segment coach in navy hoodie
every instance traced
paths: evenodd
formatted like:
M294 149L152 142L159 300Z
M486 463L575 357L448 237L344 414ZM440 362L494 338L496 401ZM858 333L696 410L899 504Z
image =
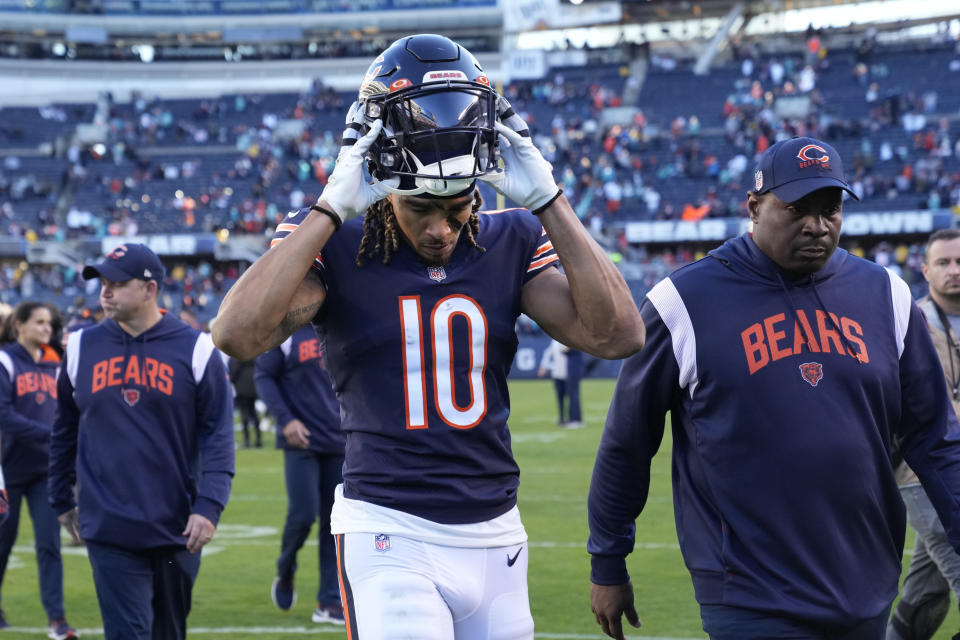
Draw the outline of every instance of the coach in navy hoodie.
M76 632L66 621L64 612L63 569L60 547L60 527L56 514L49 504L47 485L50 435L56 412L56 380L61 358L50 345L56 320L53 310L40 301L23 301L17 305L5 324L2 339L5 344L0 351L0 439L9 499L9 520L0 527L0 581L4 580L8 561L17 538L22 502L27 502L33 527L41 600L49 619L48 636L54 640L66 640L77 637ZM5 613L0 610L0 629L9 626Z
M49 481L51 502L68 532L86 541L107 639L185 638L192 588L200 563L200 549L212 539L218 519L228 499L234 470L234 449L232 396L225 368L209 337L157 308L157 292L164 270L157 256L145 245L127 244L115 248L101 263L84 268L83 277L101 279L100 301L106 316L100 324L71 333L58 383L58 412L52 435ZM79 489L75 507L73 484Z
M635 521L647 498L651 459L661 442L667 411L673 423L673 485L676 526L684 561L691 574L704 628L713 640L768 640L774 638L880 640L898 587L906 516L890 463L891 442L896 439L940 515L954 547L960 549L960 429L950 405L932 341L906 284L883 268L838 249L844 182L839 156L831 146L811 138L795 138L774 144L761 158L748 204L754 231L724 244L705 258L672 274L649 292L640 309L648 330L645 350L624 362L595 463L588 504L592 566L591 605L607 635L622 639L621 615L639 626L625 559L634 546Z

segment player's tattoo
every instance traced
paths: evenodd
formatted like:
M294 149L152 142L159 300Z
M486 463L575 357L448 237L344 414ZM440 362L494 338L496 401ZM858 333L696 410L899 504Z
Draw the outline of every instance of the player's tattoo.
M322 305L322 301L319 301L290 311L284 316L281 327L287 336L292 333L297 329L303 326L313 318Z

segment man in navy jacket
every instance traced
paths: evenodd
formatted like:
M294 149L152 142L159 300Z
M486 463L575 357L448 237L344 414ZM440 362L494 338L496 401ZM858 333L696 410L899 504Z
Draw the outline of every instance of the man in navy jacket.
M595 463L589 498L592 609L609 636L622 639L621 615L639 627L625 558L633 549L636 519L647 498L651 459L661 442L667 412L673 423L673 485L676 525L684 561L691 574L704 628L713 640L767 640L774 638L877 640L883 637L889 609L897 593L906 517L890 462L891 441L896 440L938 511L954 547L960 548L960 430L946 392L939 363L923 319L904 282L883 268L838 249L843 191L849 191L836 150L812 138L796 138L776 143L761 157L747 204L754 229L667 278L649 292L640 309L648 332L646 349L624 362Z
M312 621L345 624L337 574L335 542L330 530L330 520L336 486L341 483L344 458L345 435L340 428L340 408L329 375L323 366L324 354L322 343L312 325L299 329L278 347L256 358L254 379L257 392L277 421L277 447L283 449L288 506L276 576L271 589L272 600L280 610L289 610L295 602L294 577L297 567L296 556L308 536L313 523L319 519L318 544L320 586L317 593L317 605Z
M62 524L74 538L86 540L107 640L185 638L192 588L199 568L201 548L210 541L229 496L234 469L233 400L224 365L210 338L157 307L157 292L164 270L157 256L144 245L128 244L117 247L101 262L83 269L84 279L100 278L100 301L107 317L100 324L71 333L58 383L58 412L52 435L49 480L50 500ZM76 504L72 493L75 483L79 489Z

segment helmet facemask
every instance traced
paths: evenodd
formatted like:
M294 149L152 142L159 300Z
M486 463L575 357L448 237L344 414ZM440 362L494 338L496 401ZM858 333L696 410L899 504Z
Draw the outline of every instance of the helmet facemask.
M455 80L448 79L389 91L378 92L368 84L364 105L365 121L364 134L376 119L384 120L384 130L368 152L367 157L372 175L390 191L403 195L429 194L444 197L460 194L472 186L476 179L496 170L497 132L495 128L497 94L488 84L461 79Z

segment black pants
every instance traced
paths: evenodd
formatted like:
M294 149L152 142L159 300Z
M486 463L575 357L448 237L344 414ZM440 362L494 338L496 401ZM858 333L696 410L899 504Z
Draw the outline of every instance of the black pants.
M259 417L257 414L255 404L256 398L251 396L237 396L235 399L235 407L239 410L243 433L244 446L249 446L250 442L250 430L252 430L255 440L255 444L258 448L262 445L261 438L261 433L259 427Z
M880 614L872 618L861 620L852 620L846 625L827 625L820 623L791 619L764 612L723 605L701 605L701 615L704 629L712 640L770 640L774 639L805 640L883 640L889 612L889 606Z
M104 628L105 640L186 640L186 620L191 607L192 589L200 566L200 553L192 554L183 547L169 547L141 550L133 550L87 541L88 556L91 563Z
M330 518L336 486L342 482L343 455L325 455L310 451L284 450L284 462L288 504L288 509L282 536L281 553L277 562L278 576L292 576L297 568L297 554L304 544L314 522L319 521L318 532L318 556L320 582L317 594L317 603L323 606L340 605L340 597L335 542L330 530Z
M50 619L64 616L63 575L63 568L60 550L60 526L55 513L48 500L46 476L42 476L27 484L7 486L7 490L10 508L7 520L0 527L0 582L3 581L10 554L16 540L20 517L22 500L26 499L32 520L42 606Z

